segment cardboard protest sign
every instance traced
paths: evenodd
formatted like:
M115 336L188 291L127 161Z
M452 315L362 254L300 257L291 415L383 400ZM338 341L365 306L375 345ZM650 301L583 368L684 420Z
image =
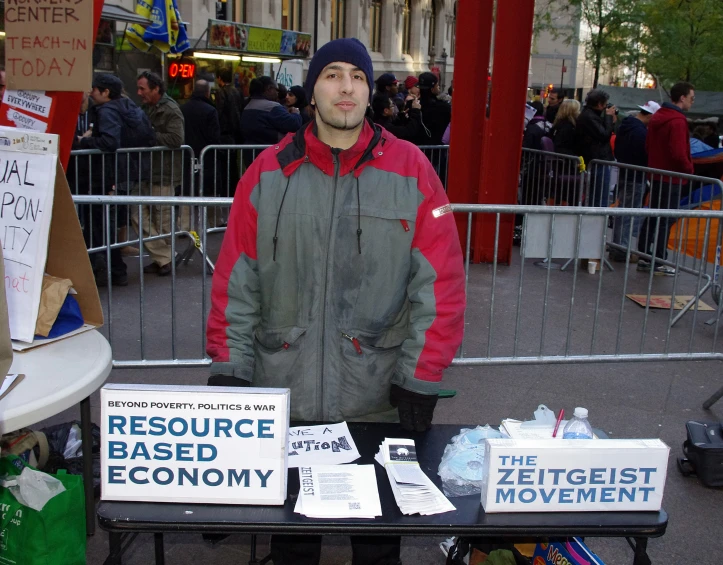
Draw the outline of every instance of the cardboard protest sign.
M60 91L82 91L90 89L92 76L92 60L94 24L93 0L76 0L62 4L56 0L35 0L31 3L20 0L5 0L5 53L7 88L14 89Z
M287 495L287 448L289 424L289 389L279 389L111 384L101 388L101 500L228 504L283 505Z
M54 135L27 133L9 128L0 128L0 234L4 255L5 275L4 280L7 297L11 339L29 342L33 339L46 260L54 194L54 184L58 145L58 136Z

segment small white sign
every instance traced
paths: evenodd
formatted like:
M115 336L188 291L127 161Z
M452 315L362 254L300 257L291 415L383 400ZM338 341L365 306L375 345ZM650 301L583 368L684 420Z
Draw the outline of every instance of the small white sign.
M48 124L47 123L32 117L17 110L9 108L7 112L7 118L10 122L14 123L17 128L35 131L42 133L46 132Z
M658 439L644 440L631 439L609 440L545 440L487 439L485 449L485 472L482 488L482 505L486 513L513 512L648 511L660 511L666 478L669 447Z
M101 391L101 499L109 500L230 504L283 505L286 498L287 480L286 466L289 416L289 390L285 389L143 385L105 385Z
M45 91L10 90L6 90L4 96L3 101L6 105L25 110L45 117L49 117L53 101L51 97L45 95Z
M289 428L289 468L293 468L311 465L338 465L352 462L361 457L345 421L340 423Z

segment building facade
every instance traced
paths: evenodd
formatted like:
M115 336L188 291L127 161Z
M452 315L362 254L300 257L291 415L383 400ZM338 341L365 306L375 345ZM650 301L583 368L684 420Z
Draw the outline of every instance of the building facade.
M192 46L206 31L209 19L222 19L266 27L302 31L313 35L312 51L332 39L340 37L356 37L369 48L377 76L385 72L393 72L401 82L409 74L417 75L434 67L438 68L444 84L450 86L453 70L456 15L456 0L181 0L177 0L182 19L189 23L188 32ZM126 9L134 10L135 0L120 0L120 4Z

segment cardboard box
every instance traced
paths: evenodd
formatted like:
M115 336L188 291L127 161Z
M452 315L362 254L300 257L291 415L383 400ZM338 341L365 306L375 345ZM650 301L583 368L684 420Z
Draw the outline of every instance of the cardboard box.
M577 440L533 440L487 439L485 449L485 477L483 481L481 501L486 513L516 512L650 511L660 510L667 471L669 447L657 439Z

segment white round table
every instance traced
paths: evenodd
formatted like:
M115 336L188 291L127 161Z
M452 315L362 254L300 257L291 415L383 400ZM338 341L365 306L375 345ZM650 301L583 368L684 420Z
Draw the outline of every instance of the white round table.
M6 433L29 426L62 412L75 404L80 403L83 453L84 461L84 483L86 499L86 528L89 535L95 532L94 502L92 468L92 446L90 404L90 395L102 386L110 373L112 366L111 348L106 339L96 329L23 352L14 352L10 373L25 374L24 378L0 401L0 433Z

